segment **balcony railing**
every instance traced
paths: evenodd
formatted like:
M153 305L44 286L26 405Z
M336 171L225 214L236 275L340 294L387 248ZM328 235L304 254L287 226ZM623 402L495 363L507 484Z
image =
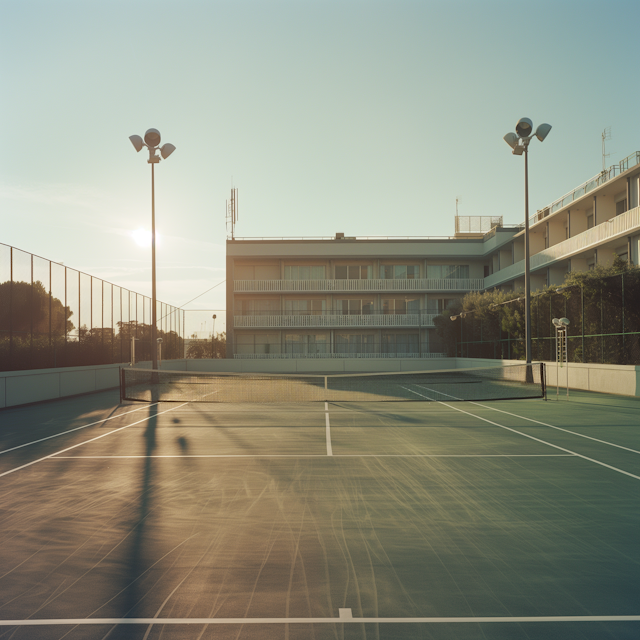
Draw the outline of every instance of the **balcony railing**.
M401 292L424 291L471 291L484 289L484 278L467 279L432 278L428 279L373 279L351 280L347 279L329 280L234 280L234 293L255 292L287 293L292 292L381 292L396 291Z
M530 218L530 224L533 224L550 213L553 213L561 208L570 204L592 190L608 181L627 170L640 163L640 151L637 151L623 159L619 164L613 165L607 170L603 171L543 209Z
M377 314L355 315L320 314L312 315L234 315L234 328L295 328L312 327L316 328L323 327L329 328L342 327L434 327L433 320L437 314Z
M364 358L371 359L381 359L394 358L413 359L417 358L422 359L447 358L447 353L419 353L395 352L383 353L377 352L375 353L279 353L259 354L255 353L247 354L234 354L234 359L336 359L342 359L347 358L360 359Z
M588 249L596 247L604 242L640 229L640 206L630 210L577 235L535 254L530 257L530 266L532 270L546 266L555 261L568 258ZM485 278L485 283L488 288L524 274L525 263L523 259Z

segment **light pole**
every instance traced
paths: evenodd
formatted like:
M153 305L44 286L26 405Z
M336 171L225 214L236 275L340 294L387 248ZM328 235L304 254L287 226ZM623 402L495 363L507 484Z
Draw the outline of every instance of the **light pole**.
M508 133L503 138L511 148L514 155L520 155L524 153L525 159L525 330L526 352L526 363L531 364L532 359L531 336L531 318L530 299L531 295L530 278L529 219L528 178L528 147L531 140L534 136L541 142L545 139L552 127L548 124L540 124L533 134L533 122L527 118L521 118L516 125L516 133Z
M159 365L161 365L161 361L162 345L163 339L161 338L157 338L157 353L158 361Z
M149 151L149 157L148 162L151 166L152 206L152 225L151 230L152 252L152 302L151 335L152 369L156 370L158 366L157 352L154 346L157 340L156 295L156 270L155 247L156 236L155 235L155 198L154 175L154 165L160 162L160 158L157 154L158 150L164 160L176 149L174 145L167 143L160 148L161 137L160 132L156 129L152 128L147 130L143 139L137 135L132 135L129 138L138 153L143 147L147 147Z

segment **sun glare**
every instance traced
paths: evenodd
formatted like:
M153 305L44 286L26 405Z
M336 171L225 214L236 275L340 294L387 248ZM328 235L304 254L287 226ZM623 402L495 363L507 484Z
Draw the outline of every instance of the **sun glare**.
M132 236L137 245L143 247L149 247L151 244L151 233L144 229L139 229L132 232Z

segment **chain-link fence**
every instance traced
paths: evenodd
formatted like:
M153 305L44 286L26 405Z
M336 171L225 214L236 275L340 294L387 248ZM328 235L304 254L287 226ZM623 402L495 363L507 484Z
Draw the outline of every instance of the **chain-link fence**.
M567 335L568 357L570 362L640 365L640 271L634 270L608 277L596 282L560 288L561 292L551 291L531 298L532 359L538 361L555 361L555 330L551 320L564 317L570 320ZM486 358L525 359L524 314L524 298L508 303L509 310L488 320L480 319L470 312L460 319L459 333L455 349L457 356ZM508 314L507 322L504 314Z
M135 357L137 361L151 360L151 299L89 275L0 243L0 371L131 362L131 339L135 339ZM162 360L184 357L184 316L179 309L158 301L156 309L158 337L162 338L161 355Z

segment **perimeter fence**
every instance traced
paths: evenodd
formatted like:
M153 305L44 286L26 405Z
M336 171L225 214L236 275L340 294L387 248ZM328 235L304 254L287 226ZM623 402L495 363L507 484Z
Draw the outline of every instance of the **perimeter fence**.
M531 296L532 360L537 361L556 361L556 337L552 319L564 317L570 321L567 333L568 358L569 362L640 365L640 270L636 269L605 278L596 283L559 287L562 291L550 290ZM525 359L524 298L498 306L489 317L481 318L470 312L459 318L459 333L455 343L455 355L463 357L506 359Z
M135 338L135 356L137 361L151 360L151 299L142 295L73 269L4 244L0 244L0 370L4 371L131 362L131 341ZM157 337L162 338L161 355L163 359L184 358L184 314L177 308L157 300Z

